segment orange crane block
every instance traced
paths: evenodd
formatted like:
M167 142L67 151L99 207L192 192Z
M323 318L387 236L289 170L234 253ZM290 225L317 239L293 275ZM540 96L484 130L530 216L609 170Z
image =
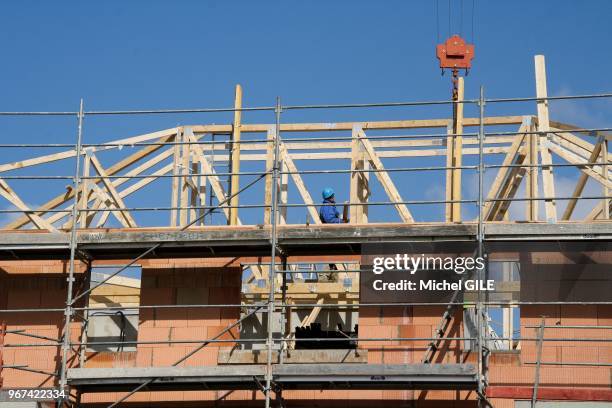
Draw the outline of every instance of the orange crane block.
M474 56L474 44L466 44L464 39L457 35L454 35L447 39L445 43L437 45L436 50L436 55L440 62L440 68L445 69L445 68L458 69L467 69L471 68L471 61Z

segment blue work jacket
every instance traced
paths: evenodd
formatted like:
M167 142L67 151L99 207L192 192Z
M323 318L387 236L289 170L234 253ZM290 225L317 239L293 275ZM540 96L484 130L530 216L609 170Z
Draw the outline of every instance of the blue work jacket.
M334 203L326 199L323 202L320 208L319 215L322 223L342 223L343 221L340 213L337 209Z

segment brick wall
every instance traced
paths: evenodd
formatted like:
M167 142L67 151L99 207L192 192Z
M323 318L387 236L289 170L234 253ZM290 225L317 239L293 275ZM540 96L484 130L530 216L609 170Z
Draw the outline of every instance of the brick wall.
M195 348L197 344L178 344L162 343L174 340L200 340L213 337L240 317L239 308L211 308L143 309L139 314L138 341L161 341L161 344L140 344L135 352L89 354L87 367L163 366L172 364ZM200 260L154 260L143 263L141 305L210 304L240 304L241 267L227 262L204 262ZM0 308L64 307L66 286L66 269L63 263L35 262L30 264L14 263L0 263ZM300 391L284 391L283 396L293 406L371 407L381 400L390 400L394 406L417 407L473 407L475 398L474 392L392 390L360 391ZM444 307L423 306L419 307L363 307L359 312L359 338L431 337L442 316ZM579 343L567 341L545 343L542 361L577 362L612 362L612 344L603 341L610 338L610 331L581 329L547 329L545 337L598 338L602 341ZM536 337L535 329L526 327L539 324L541 315L546 315L548 325L612 325L612 306L534 306L521 306L521 337ZM177 391L163 393L142 392L130 398L134 405L147 406L154 400L165 406L261 406L262 393L249 391ZM532 387L536 367L525 363L535 360L535 342L522 341L519 353L494 353L490 360L489 378L491 389L508 386L511 390ZM540 379L542 390L567 389L610 390L611 369L607 367L543 366ZM379 341L360 341L359 348L368 349L368 363L408 364L419 363L429 341ZM59 339L64 318L61 313L14 313L5 315L9 329L25 329L29 332ZM7 348L4 352L5 364L26 364L33 368L48 371L57 370L60 357L59 348L28 347L19 349ZM55 378L44 375L7 369L3 372L6 388L54 386ZM463 352L459 341L445 342L434 360L439 363L476 363L475 354ZM209 345L182 364L186 366L216 365L219 347L228 347L233 343L218 343ZM120 397L121 393L84 395L83 403L102 404ZM449 325L448 336L463 337L462 317L459 311ZM45 341L14 335L6 335L6 343L39 343ZM513 398L496 394L495 406L513 406ZM71 332L72 341L79 341L80 324L74 323ZM227 339L238 337L237 328L222 338ZM83 283L79 273L76 286Z
M0 267L0 309L65 308L66 296L67 274L64 263L35 261L29 264L18 262L12 264L2 263ZM61 347L41 346L52 341L9 333L4 337L5 344L29 344L24 347L5 347L3 353L4 365L24 365L31 369L55 373L61 365ZM0 319L7 321L7 330L23 330L27 333L57 339L61 338L64 322L64 312L20 312L1 314ZM57 385L57 378L51 375L7 368L2 371L5 388L34 387L53 387ZM80 342L81 324L73 322L70 330L72 342ZM75 359L76 353L72 351L69 355L69 365L73 366L77 363ZM79 273L76 277L75 288L83 284L83 275ZM82 306L81 302L76 306Z

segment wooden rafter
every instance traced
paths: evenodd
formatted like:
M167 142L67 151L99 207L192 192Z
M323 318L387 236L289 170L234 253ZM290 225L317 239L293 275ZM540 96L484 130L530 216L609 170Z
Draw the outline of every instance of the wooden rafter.
M135 163L144 157L162 148L163 144L147 146L113 165L106 170L107 175L112 176ZM120 140L108 143L109 145L126 144L135 143L158 139L158 143L164 143L175 136L176 128L165 130L135 137ZM70 187L66 192L55 197L35 210L38 215L44 215L48 210L52 210L65 203L69 200L74 197L74 191ZM6 229L17 229L29 223L30 218L23 216L5 226ZM101 179L93 179L90 183L99 183ZM73 151L71 157L75 157Z
M376 121L360 122L363 131L372 130L392 129L437 128L446 128L449 119L420 119L418 120ZM332 123L281 123L280 128L280 132L302 132L325 131L351 131L356 122L336 122ZM483 125L518 125L522 123L523 116L493 116L491 117L484 117ZM195 133L232 133L233 127L230 123L223 125L200 125L192 127ZM268 131L270 126L269 124L247 124L243 123L241 126L242 132L264 133ZM473 118L464 118L463 123L464 127L480 125L480 118L477 117Z
M116 188L129 181L134 180L133 177L141 175L142 172L147 170L160 163L172 155L172 149L167 149L142 163L128 172L122 177L116 178L111 181L114 187ZM121 197L123 198L142 187L157 179L158 177L146 178L141 179L126 189L120 192ZM68 212L55 213L48 217L48 220L53 223L65 217L69 216L69 211L72 207L72 205L63 208ZM98 208L95 210L102 210L104 220L109 216L108 212L104 210L104 206L100 206L103 208ZM156 171L154 174L161 175L165 174L170 171L167 165L165 172ZM90 195L88 203L95 199L96 197ZM92 214L88 213L88 218L90 218ZM94 210L93 216L96 215ZM105 224L103 221L101 225Z
M383 170L385 170L382 162L376 153L370 142L362 129L357 129L357 136L363 145L365 150L368 155L370 163L373 168L377 170L375 173L387 194L392 202L396 203L395 206L403 222L408 223L413 223L414 219L405 204L402 204L402 197L391 179L388 173Z
M599 201L592 210L584 219L584 221L591 221L599 219L605 219L604 203L603 201ZM612 213L612 202L610 202L607 211L608 214Z
M125 218L117 208L117 204L108 193L107 191L102 189L97 184L93 184L91 188L95 195L107 211L104 212L102 217L98 221L96 227L100 227L104 225L108 216L104 217L104 213L113 214L119 223L125 228L130 228L130 226L127 222ZM64 226L64 228L68 228L71 224L70 218Z
M313 223L317 224L321 223L313 200L302 179L301 175L297 173L298 169L282 141L280 143L279 149L281 158L287 169L291 173L291 177L298 190L299 193L307 207L307 211L312 219Z
M588 179L590 175L586 172L582 172L579 178L572 194L572 199L568 201L568 203L562 217L562 220L569 220L575 208L578 199L581 195ZM587 161L589 163L594 163L599 156L602 149L602 145L605 139L603 135L600 135L597 140L592 152ZM605 184L603 188L606 188Z
M523 123L519 129L516 137L502 163L486 197L487 200L484 205L483 210L484 219L489 221L499 219L498 214L506 201L487 201L494 199L507 198L507 194L512 190L510 187L515 181L520 169L516 167L506 167L513 165L521 164L525 157L524 151L519 155L519 151L523 145L526 137L525 132L529 127L529 123ZM526 169L522 169L524 174Z
M112 183L106 171L95 155L91 153L90 158L92 166L101 178L101 181L110 197L113 201L117 208L120 208L119 212L121 217L125 222L128 227L135 227L138 225L131 215L126 205L113 184Z
M113 214L123 227L130 228L130 225L122 214L122 211L117 210L118 206L117 202L109 195L107 191L102 189L97 184L92 185L92 190L106 208L108 208L108 211ZM102 226L106 220L106 218L104 221L100 220L97 226ZM65 228L72 224L70 218L67 224L65 224Z
M586 163L588 159L585 159L566 149L553 143L550 143L549 148L553 152L571 164L582 165ZM610 188L612 188L612 182L609 177L607 178L602 177L602 171L601 173L602 166L598 165L599 166L578 166L579 170L599 183L603 186Z
M197 141L194 135L190 133L190 139L193 144L190 145L192 150L200 164L203 173L210 174L208 177L212 190L220 202L226 199L226 194L220 181L213 168L204 154L201 147L195 142ZM228 205L226 204L220 207L228 219L230 215ZM237 220L239 226L241 223L239 217Z
M172 164L169 164L152 173L149 177L142 178L137 182L131 185L118 193L122 199L133 193L139 190L145 186L156 180L161 176L168 174L171 170ZM98 226L102 226L106 221L110 213L107 209L102 214L99 221Z
M46 229L50 231L56 231L55 227L47 221L32 211L6 182L6 181L0 178L0 194L8 201L20 210L24 212L29 219L35 224L37 228L42 229Z

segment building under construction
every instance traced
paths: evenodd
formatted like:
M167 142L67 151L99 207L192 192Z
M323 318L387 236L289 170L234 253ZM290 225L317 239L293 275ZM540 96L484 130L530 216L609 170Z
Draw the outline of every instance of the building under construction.
M441 407L595 407L612 405L611 194L612 182L608 144L612 133L549 116L549 103L567 100L610 98L609 94L548 97L544 56L535 56L535 97L499 99L464 97L464 78L457 78L455 100L421 102L295 106L242 106L242 88L237 85L234 108L144 111L87 111L82 104L76 112L6 112L2 114L76 117L76 143L64 145L13 144L2 147L23 150L28 157L0 164L0 194L5 202L0 242L0 406L248 407L360 407L364 406ZM410 295L373 301L363 295L372 271L364 254L392 248L415 254L477 254L487 261L474 280L495 279L495 292L478 289L455 291L440 299L423 299ZM88 119L102 116L120 120L128 115L208 114L223 112L234 117L229 123L192 123L102 143L87 143ZM339 202L346 201L348 223L322 225L318 214L320 188L330 185L336 189ZM335 122L288 122L291 112L326 112L327 118L347 109L362 120ZM22 196L24 189L37 190L46 202L33 208ZM439 119L415 118L414 109L439 108ZM376 118L396 108L407 116L396 120L369 120L376 110ZM270 119L260 123L245 120L251 114ZM69 184L53 192L52 183Z

